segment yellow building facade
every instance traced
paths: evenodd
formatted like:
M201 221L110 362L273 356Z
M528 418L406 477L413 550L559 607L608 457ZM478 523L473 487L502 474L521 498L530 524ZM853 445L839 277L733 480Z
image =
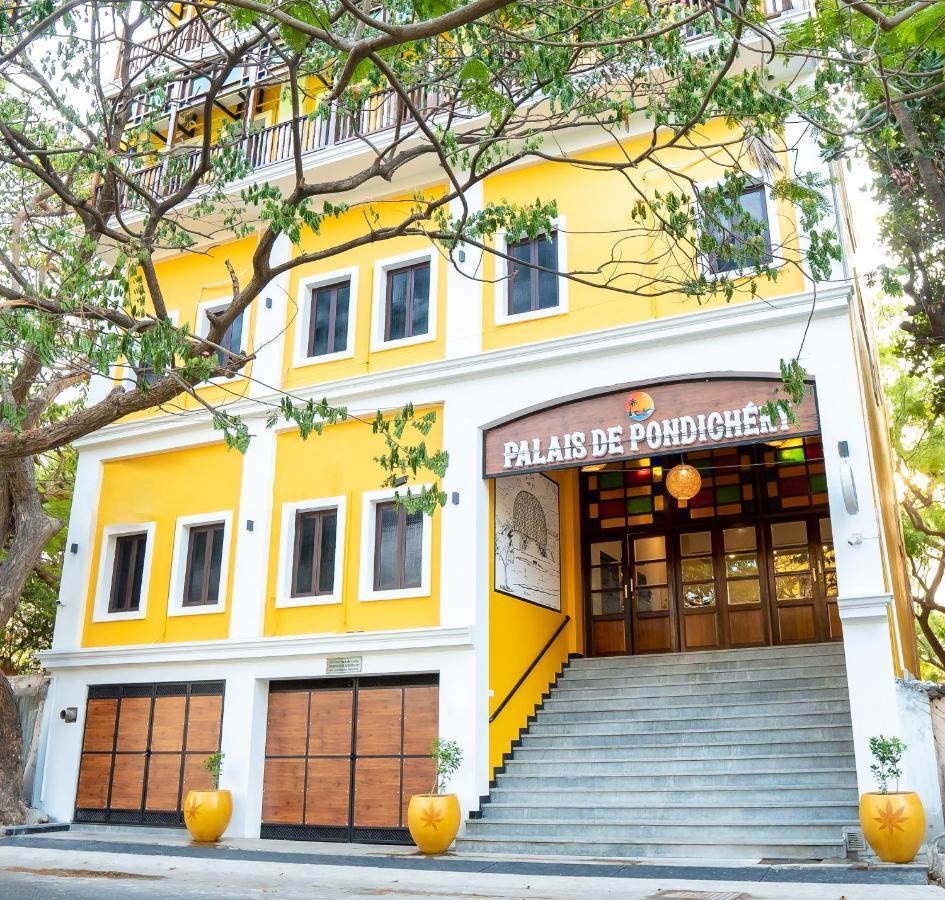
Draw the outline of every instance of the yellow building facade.
M57 819L99 824L178 826L184 792L201 784L199 761L216 748L227 754L222 783L236 798L229 836L404 842L406 802L430 780L429 743L435 735L460 742L465 760L455 780L473 844L503 797L548 710L543 705L587 661L655 658L684 674L726 664L810 667L824 647L840 686L825 700L825 726L841 729L833 757L850 796L870 787L866 739L878 731L912 734L895 678L918 670L879 389L864 309L844 262L818 285L796 264L806 236L791 206L775 198L761 171L756 204L784 261L778 281L759 280L758 293L702 302L668 290L645 299L576 280L551 277L516 309L505 259L468 250L458 261L421 236L395 238L291 269L268 284L228 339L254 356L241 376L201 388L199 395L244 417L253 438L245 455L226 449L200 403L190 397L114 425L80 442L77 484L53 648L42 658L54 677L53 706L77 715L51 718L41 803ZM555 198L554 240L535 247L560 272L608 272L614 247L600 236L625 228L634 193L613 171L533 161L485 179L466 199L471 208ZM449 453L445 506L432 516L407 513L394 496L419 482L383 488L382 443L369 424L378 409L390 415L408 403L436 415L426 446ZM206 316L249 271L256 235L166 256L158 266L175 321L201 333ZM802 360L811 381L801 422L763 420L758 411L776 388L778 367L805 336ZM287 424L266 427L270 407L284 394L346 406L352 417L304 440ZM649 191L678 190L684 179L712 185L724 173L724 158L681 153L640 174ZM399 219L417 194L439 196L446 184L433 168L409 184L365 189L382 223ZM272 255L279 260L344 241L364 230L364 212L355 206L293 244L281 237ZM634 235L621 245L626 258L654 261L633 277L670 285L681 277L653 239ZM934 823L942 818L933 758L919 740L906 765ZM577 744L548 745L576 763L604 730L579 715L559 725ZM701 473L698 493L681 501L667 487L668 472L685 463ZM842 855L841 819L856 815L841 797L830 837L810 839L822 856ZM354 138L304 162L327 172L361 149ZM604 678L595 696L603 711L633 689L632 673L621 670L622 685ZM264 92L259 111L270 131L286 118L285 102ZM619 152L587 135L584 157L604 160ZM550 779L558 816L574 793ZM649 137L629 129L621 140L630 153ZM819 770L810 791L836 784L837 774ZM803 852L801 841L780 847L783 856ZM630 846L602 838L588 848ZM523 830L525 850L541 841ZM706 128L707 147L722 133Z

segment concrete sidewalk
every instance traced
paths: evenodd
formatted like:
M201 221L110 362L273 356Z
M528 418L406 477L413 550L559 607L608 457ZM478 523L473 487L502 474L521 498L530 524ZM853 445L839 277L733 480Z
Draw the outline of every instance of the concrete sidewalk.
M0 899L88 898L92 900L132 897L160 900L183 897L250 898L392 897L569 898L587 895L644 900L867 900L945 900L941 889L926 884L923 867L869 867L838 864L812 866L742 862L707 865L690 861L580 861L463 856L452 854L433 859L418 856L413 848L241 840L210 846L192 844L184 834L173 830L146 833L124 830L120 833L79 831L0 839Z

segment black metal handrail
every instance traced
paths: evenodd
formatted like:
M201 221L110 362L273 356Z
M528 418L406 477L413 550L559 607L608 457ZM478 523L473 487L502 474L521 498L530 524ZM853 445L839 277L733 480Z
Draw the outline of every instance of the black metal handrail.
M565 615L565 617L551 637L531 663L506 696L489 718L490 725L496 719L537 665L567 625L571 620L570 615Z

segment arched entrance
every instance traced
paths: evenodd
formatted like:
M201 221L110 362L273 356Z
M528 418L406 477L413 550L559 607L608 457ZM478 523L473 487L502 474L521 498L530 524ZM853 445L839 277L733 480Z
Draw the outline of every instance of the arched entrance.
M665 652L840 640L835 562L827 501L827 484L814 385L810 384L803 402L788 414L769 403L780 395L780 380L774 376L717 374L617 388L553 402L494 425L485 432L484 475L516 478L551 469L579 468L581 559L584 592L586 651L593 655ZM665 488L665 473L685 461L701 472L701 490L689 500L675 500Z

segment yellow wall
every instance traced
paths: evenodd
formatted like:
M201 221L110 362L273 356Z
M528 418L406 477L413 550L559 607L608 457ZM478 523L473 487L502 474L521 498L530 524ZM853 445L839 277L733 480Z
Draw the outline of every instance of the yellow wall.
M566 270L583 273L585 278L598 283L612 277L615 287L657 295L652 299L614 292L572 281L567 284L569 313L529 321L495 325L496 292L505 297L505 284L492 282L496 275L496 260L491 254L484 255L483 346L490 349L522 344L726 305L724 298L700 301L685 297L674 288L680 279L692 277L693 265L686 247L672 249L666 241L641 232L629 215L639 197L620 173L606 170L591 170L555 163L541 163L506 171L485 181L484 202L530 204L537 198L557 201L559 215L564 216ZM660 164L676 168L687 178L704 184L720 178L731 161L729 150L707 151L705 159L692 151L662 152ZM672 182L664 170L645 164L632 173L633 180L651 194L657 190L691 193L690 183L681 177ZM798 260L795 217L789 204L778 204L777 228L772 230L772 239L785 247L779 254L791 260ZM804 291L803 274L792 264L782 270L776 283L758 279L759 293L766 298ZM623 158L619 148L611 147L578 153L582 160L620 162ZM640 279L638 260L660 260L644 270L645 279L667 279L649 285ZM643 138L625 143L628 154L639 153L650 139ZM705 137L707 144L723 134L722 127L707 130ZM730 303L751 300L747 290L738 293ZM609 265L612 258L629 261L621 266Z
M370 427L360 422L346 422L325 429L323 434L304 441L294 431L278 435L276 473L264 635L268 636L331 632L350 632L437 626L439 622L439 570L441 511L436 511L432 523L431 596L409 599L360 601L358 592L361 549L362 495L379 489L385 473L373 458L386 451L379 436L372 434ZM346 496L346 533L340 546L344 548L343 602L339 604L282 608L275 607L282 509L284 503L338 496ZM430 453L440 448L442 439L442 410L438 410L437 423L426 440ZM414 440L409 428L404 437L408 443Z
M288 323L284 346L285 388L290 390L301 386L442 359L444 355L447 262L440 257L437 261L436 303L437 307L435 339L415 345L370 351L372 303L385 301L385 297L374 298L374 264L376 260L429 249L431 244L425 237L405 237L360 247L316 263L302 265L292 270L288 298ZM293 368L293 350L301 318L299 287L300 281L338 270L358 268L358 284L355 318L349 326L354 328L354 354L351 358L310 364ZM359 207L322 223L320 235L306 232L300 247L294 249L296 255L313 252L340 244L364 234L366 209ZM370 204L380 217L375 227L393 226L410 213L414 200L401 197ZM423 191L425 197L434 197L444 192L442 186Z
M226 638L229 631L229 606L235 555L235 537L239 519L239 500L243 457L219 444L104 463L82 646L130 645ZM171 568L177 517L228 511L233 513L225 611L218 613L171 617L167 615ZM102 547L103 528L110 525L143 523L156 522L145 619L114 622L92 622Z
M249 280L252 267L252 255L257 245L257 238L253 236L241 240L218 245L197 253L185 253L180 256L157 263L156 268L168 313L176 312L178 326L188 325L192 332L196 330L198 310L202 303L217 301L224 302L232 297L232 284L226 265L229 261L242 284ZM247 395L249 382L245 377L237 377L219 385L210 385L200 388L200 395L208 402L216 405L238 400ZM254 346L255 302L244 313L243 330L245 347L251 351ZM181 395L164 407L169 411L198 408L198 401L186 395ZM126 421L160 414L161 410L148 410L127 417ZM245 368L248 375L252 374L252 362Z
M561 568L561 613L490 590L489 639L489 686L494 695L489 699L491 716L558 628L567 614L571 620L526 679L490 727L489 738L490 774L502 763L502 758L520 732L571 653L583 652L583 614L579 514L579 490L577 469L547 473L559 484ZM494 480L490 486L490 524L494 516ZM494 551L490 568L490 585L494 584Z

